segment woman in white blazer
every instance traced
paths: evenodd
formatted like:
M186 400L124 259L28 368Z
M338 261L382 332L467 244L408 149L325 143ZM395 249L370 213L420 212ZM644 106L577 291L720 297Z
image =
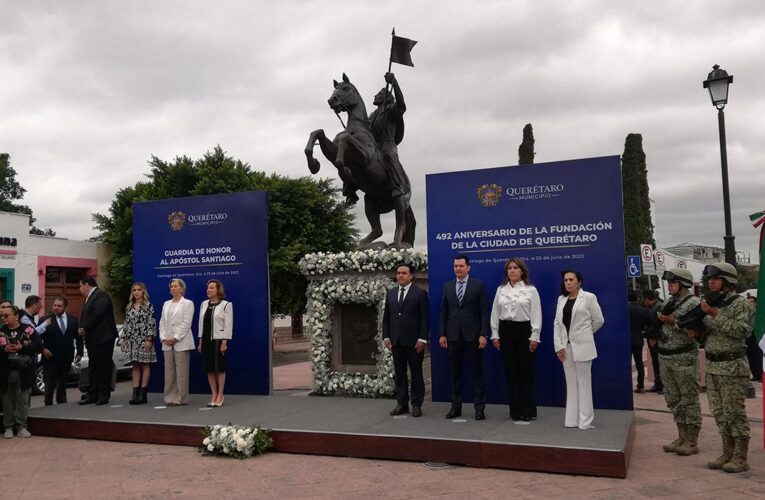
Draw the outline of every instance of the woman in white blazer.
M167 406L187 405L189 393L189 367L190 353L195 347L191 326L194 313L194 303L183 296L186 290L186 283L181 279L174 279L169 282L169 287L172 298L164 303L159 326L159 334L163 349L165 374L164 400Z
M198 347L199 352L203 355L203 367L208 376L208 380L211 390L211 400L207 407L221 407L224 400L224 390L226 375L226 355L228 348L228 342L232 339L233 321L233 304L225 299L224 288L222 282L216 279L212 279L207 282L207 293L208 299L201 304L199 318L199 333L200 341Z
M558 300L554 325L554 347L558 358L563 364L567 389L565 421L565 427L577 427L581 429L592 429L594 416L591 381L591 361L597 357L594 335L604 324L604 319L596 296L581 289L582 277L578 271L563 271L562 278L561 295Z

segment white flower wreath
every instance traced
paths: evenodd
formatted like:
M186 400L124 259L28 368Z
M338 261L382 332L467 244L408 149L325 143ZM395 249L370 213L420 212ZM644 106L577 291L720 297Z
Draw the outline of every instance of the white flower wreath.
M369 250L334 253L326 253L322 252L307 254L300 260L299 265L301 272L307 277L346 271L366 272L375 271L388 271L401 264L412 264L416 270L427 270L427 254L414 249L397 249Z
M382 344L382 317L386 291L395 284L390 278L378 275L371 277L339 277L310 282L308 289L307 319L308 325L308 333L311 344L310 351L314 376L314 390L320 394L365 397L376 397L393 395L395 387L393 376L392 355ZM330 362L332 349L331 326L331 315L336 303L355 303L378 307L377 330L374 339L378 347L376 356L377 374L346 373L332 371Z
M314 389L318 394L375 398L393 396L395 389L391 352L384 348L382 336L382 322L386 292L396 284L387 273L400 264L410 264L418 270L427 270L427 254L411 249L396 250L368 250L333 254L320 252L306 255L299 264L302 271L311 281L308 287L306 312L307 322L307 335L310 340L310 352L314 377ZM336 303L378 306L377 329L374 339L378 347L376 356L376 374L371 374L335 372L331 370L331 357L332 347L331 316ZM337 276L321 276L333 273L344 273ZM348 272L362 274L349 276Z

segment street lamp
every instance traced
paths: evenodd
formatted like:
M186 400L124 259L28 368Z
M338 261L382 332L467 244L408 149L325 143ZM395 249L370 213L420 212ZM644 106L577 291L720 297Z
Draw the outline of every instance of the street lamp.
M730 75L718 65L713 65L713 71L709 73L707 79L703 83L703 87L708 89L712 103L718 110L718 115L723 193L725 224L725 262L736 265L736 251L732 231L727 162L727 151L725 129L724 110L728 97L728 88L734 77Z

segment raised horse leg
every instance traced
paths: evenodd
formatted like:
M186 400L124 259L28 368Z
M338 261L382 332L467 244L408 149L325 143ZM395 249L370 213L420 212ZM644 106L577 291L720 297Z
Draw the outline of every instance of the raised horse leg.
M337 149L332 141L329 140L321 128L310 133L307 145L304 151L306 155L309 169L313 175L319 172L320 165L317 159L313 157L313 152L316 141L318 140L322 152L327 159L334 165L337 157Z
M342 131L336 138L336 143L332 143L335 148L335 157L334 164L338 170L340 178L346 182L351 182L351 172L349 168L345 163L345 157L348 146L348 133Z

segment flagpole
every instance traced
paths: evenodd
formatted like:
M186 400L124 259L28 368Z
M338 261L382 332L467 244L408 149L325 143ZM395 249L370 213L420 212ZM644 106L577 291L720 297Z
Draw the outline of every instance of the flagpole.
M389 63L387 73L390 73L392 68L393 43L393 37L395 37L395 26L392 30L391 37L391 47L389 53ZM390 84L386 80L386 101L389 92L389 88Z
M390 73L392 68L393 43L393 37L395 37L395 27L393 27L391 35L391 45L389 53L389 63L387 73ZM389 86L390 88L390 83L386 81L385 94L384 98L382 116L383 114L383 120L385 115L387 106L387 101L390 93Z

